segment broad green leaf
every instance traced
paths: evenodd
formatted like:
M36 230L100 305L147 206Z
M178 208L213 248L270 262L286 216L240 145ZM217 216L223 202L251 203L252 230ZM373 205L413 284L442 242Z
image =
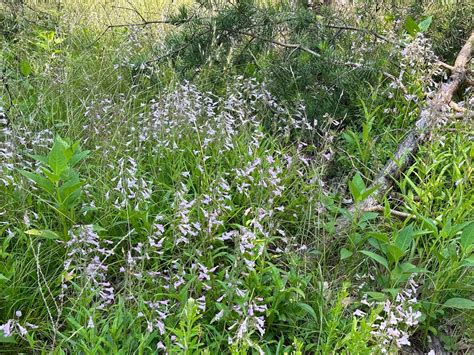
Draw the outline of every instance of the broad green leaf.
M24 60L20 62L20 71L22 75L26 77L30 75L32 71L32 69L28 61Z
M60 176L57 175L53 173L47 169L43 167L41 170L48 178L53 184L55 184L60 180Z
M46 165L48 164L48 158L47 156L37 155L28 154L29 157L33 158L33 159L42 163Z
M349 132L344 132L342 135L343 139L344 139L351 145L355 144L355 140L354 138L355 134L351 131L347 131Z
M473 267L474 265L474 255L472 255L468 257L463 260L461 264L463 266L469 267Z
M76 152L72 157L70 161L70 165L73 166L79 162L87 157L90 153L89 149L81 152Z
M61 176L62 180L66 182L73 181L73 183L79 182L80 181L78 172L71 168L68 168L64 170Z
M81 190L77 190L73 192L62 202L62 208L66 210L70 209L74 207L80 202L79 198L81 195L82 191Z
M400 289L398 288L384 288L382 291L386 293L389 293L392 297L396 297L396 295L400 293Z
M56 175L60 175L66 169L68 164L68 160L65 154L66 147L63 140L58 137L54 141L53 147L49 154L48 159L50 168Z
M387 249L388 252L391 257L395 263L397 263L403 255L404 253L398 246L394 245L389 245Z
M364 182L360 174L356 174L353 178L352 181L354 185L355 185L359 192L362 192L366 187Z
M420 30L420 29L418 25L411 16L408 16L406 19L404 27L407 32L412 36L415 36Z
M313 308L309 305L305 303L299 302L295 304L297 305L297 306L313 317L313 319L317 320L318 318L316 313Z
M4 280L5 281L9 280L7 277L0 273L0 281Z
M380 232L368 232L367 235L369 237L377 240L384 243L388 243L389 242L389 238L388 238L387 234Z
M399 265L400 268L403 273L415 273L413 272L419 273L423 273L427 272L427 269L423 268L420 268L411 263L407 262L404 262Z
M461 309L465 309L474 310L474 301L473 301L469 299L461 298L451 298L444 303L444 307Z
M368 197L375 191L378 189L378 186L372 186L371 188L365 189L361 195L361 200L365 200Z
M428 16L422 21L418 24L418 27L421 32L426 32L429 28L432 22L433 17L432 16Z
M40 187L47 192L50 193L54 190L54 185L47 179L40 175L30 172L22 170L18 171L24 176L33 181Z
M359 223L361 223L372 220L378 217L378 213L374 212L363 212L359 220Z
M462 247L466 249L470 246L474 244L474 222L471 222L470 224L463 229L460 239L460 243Z
M75 182L74 180L69 180L69 181L65 183L59 188L59 192L63 200L66 200L69 196L75 192L80 191L81 186L85 183L82 181Z
M25 234L42 237L47 239L56 240L62 239L56 234L56 233L50 230L42 230L32 229L24 232L27 233Z
M385 294L381 292L367 292L367 295L373 299L379 302L382 302L386 300L387 298L386 294Z
M291 292L292 291L298 294L304 299L306 298L306 296L304 292L304 291L299 288L295 287L291 287L286 290L289 292Z
M395 245L403 252L405 252L410 246L413 240L413 236L414 232L413 229L413 225L410 224L399 231L398 232L395 239Z
M358 174L357 173L349 183L349 189L355 201L361 201L362 199L361 195L365 189L365 185L360 175Z
M340 259L343 260L349 258L351 255L352 257L353 252L345 248L342 248L340 251Z
M382 265L386 268L388 269L388 261L383 257L379 255L372 252L365 250L359 251Z
M6 337L3 333L0 333L0 344L3 343L17 344L16 343L16 341L13 336Z
M348 186L349 186L349 190L355 202L359 202L360 200L360 194L358 190L355 185L354 185L352 181L349 181Z

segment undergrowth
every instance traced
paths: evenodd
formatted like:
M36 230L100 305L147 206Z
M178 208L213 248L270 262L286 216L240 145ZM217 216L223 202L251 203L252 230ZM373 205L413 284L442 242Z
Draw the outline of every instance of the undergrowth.
M380 201L380 210L348 212L351 204L357 205L374 192L369 184L417 118L424 101L430 98L447 75L438 59L453 59L471 27L463 21L449 23L451 14L464 18L455 3L395 6L393 2L372 2L342 9L321 6L310 10L298 4L245 1L238 2L200 1L195 4L162 5L163 14L146 1L93 7L87 2L64 2L60 7L32 2L7 1L0 5L2 89L0 99L0 351L9 353L28 352L97 354L124 353L263 353L267 354L429 352L439 341L448 352L472 352L473 316L473 170L472 89L462 87L464 115L460 120L447 111L448 125L435 129L390 193ZM341 231L338 224L341 218L350 218L350 225ZM166 23L139 25L154 18ZM306 48L280 46L297 43ZM128 23L132 26L104 27Z

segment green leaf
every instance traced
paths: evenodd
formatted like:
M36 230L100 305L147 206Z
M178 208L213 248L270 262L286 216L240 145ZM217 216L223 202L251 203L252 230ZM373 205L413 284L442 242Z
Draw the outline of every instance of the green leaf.
M54 240L58 240L61 239L56 233L50 230L42 230L32 229L24 232L29 235L42 237L46 239Z
M373 299L379 302L382 302L386 300L387 299L387 295L381 292L367 292L367 295Z
M55 33L54 31L47 31L43 32L44 34L44 38L50 42L54 39Z
M428 16L422 21L418 24L418 27L421 32L426 32L429 28L432 22L433 17L432 16Z
M33 158L33 159L42 163L46 165L48 164L48 157L40 155L36 155L28 154L29 157Z
M60 175L66 169L68 164L68 160L65 153L66 147L63 140L59 137L56 137L53 147L50 152L48 157L49 165L51 169L56 175Z
M411 16L408 16L405 22L404 28L411 36L415 36L420 30L419 26L418 25Z
M298 294L299 294L304 300L306 296L304 292L304 291L299 288L295 287L291 287L286 290L289 292L291 292L292 291Z
M87 157L90 153L89 149L81 152L76 152L72 157L70 161L70 165L73 166L79 162Z
M80 181L78 172L71 168L68 168L64 170L61 176L63 180L63 181L67 182L72 181L75 183Z
M81 190L77 190L73 192L62 202L61 207L63 210L67 210L72 208L76 206L80 201L79 199L81 195L82 191Z
M43 167L41 170L53 184L55 184L60 180L60 176L53 173L47 169Z
M387 249L387 250L389 254L392 258L395 263L397 263L403 255L404 253L398 246L394 245L389 245Z
M398 232L395 239L395 245L403 252L405 252L410 246L413 240L414 231L413 229L413 225L410 224L399 231Z
M378 217L378 213L376 212L363 212L359 220L359 223L361 223L369 221L374 219Z
M358 190L360 192L362 192L366 187L364 182L360 174L356 174L353 178L352 181L355 186Z
M474 301L468 299L462 298L451 298L444 303L444 307L461 309L465 309L474 310Z
M340 251L340 259L343 260L349 258L351 255L352 257L353 252L345 248L342 248Z
M383 257L379 255L372 252L365 250L360 251L360 252L374 260L388 269L388 261Z
M474 266L474 255L472 255L466 258L462 261L461 266L472 267Z
M9 280L7 277L0 273L0 281L5 281Z
M16 344L16 341L13 336L9 336L9 337L4 336L4 334L0 333L0 343L5 343Z
M353 178L349 183L349 189L355 201L360 201L362 200L361 196L363 192L365 189L365 184L359 174L356 174Z
M389 242L389 238L388 238L387 234L380 232L368 232L367 235L370 239L371 238L375 239L383 243L387 243Z
M377 190L379 186L373 186L369 188L364 190L361 195L361 200L365 200L368 197L375 191Z
M59 189L59 192L63 200L66 200L69 196L78 191L80 191L81 186L85 183L82 181L75 182L74 180L70 180L62 185Z
M40 187L47 192L50 193L54 190L54 185L47 179L40 175L34 174L34 173L22 170L19 170L20 174L33 181Z
M463 229L460 239L460 243L462 247L466 249L470 246L474 244L474 222L471 222L470 224Z
M420 268L411 263L407 262L405 262L399 265L400 269L403 273L410 273L410 274L415 272L418 273L424 273L428 271L424 268Z
M299 302L295 304L307 313L307 314L311 315L316 321L318 319L317 315L313 308L309 305L305 303Z
M28 61L24 60L20 62L20 66L19 66L21 74L26 77L30 75L32 71L32 69Z

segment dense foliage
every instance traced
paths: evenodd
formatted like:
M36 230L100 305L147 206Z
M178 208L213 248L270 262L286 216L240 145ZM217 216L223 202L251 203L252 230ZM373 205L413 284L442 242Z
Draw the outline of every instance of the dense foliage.
M473 260L474 230L472 88L467 84L458 91L459 112L446 109L446 126L436 128L377 210L365 211L356 207L374 191L369 184L417 118L423 106L449 74L443 61L451 64L473 27L474 3L467 1L370 1L311 6L306 2L200 0L195 2L123 1L109 2L65 1L55 3L9 0L0 4L1 59L0 130L0 351L91 354L130 353L255 353L268 354L337 353L368 354L444 350L469 353L473 348ZM341 218L350 221L343 229L339 225Z

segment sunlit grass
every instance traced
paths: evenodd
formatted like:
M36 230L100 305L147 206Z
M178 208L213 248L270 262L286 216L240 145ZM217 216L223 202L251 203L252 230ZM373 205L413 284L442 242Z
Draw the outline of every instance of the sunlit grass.
M129 23L143 22L143 18L147 20L153 20L164 19L168 14L172 13L181 6L193 4L193 0L135 0L131 1L127 0L80 0L46 1L30 0L27 2L36 8L50 9L55 9L61 12L61 16L67 19L68 25L73 26L81 25L90 28L101 28L110 25Z

